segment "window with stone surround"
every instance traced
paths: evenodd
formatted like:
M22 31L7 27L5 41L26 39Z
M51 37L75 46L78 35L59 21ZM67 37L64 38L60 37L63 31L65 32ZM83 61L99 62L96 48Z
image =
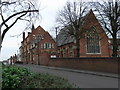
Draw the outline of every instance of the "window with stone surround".
M66 57L66 48L63 48L63 57Z
M54 48L54 44L52 43L42 43L41 46L41 48L47 49L51 49Z
M100 53L100 42L99 35L95 28L94 27L90 27L92 28L87 32L86 37L87 49L87 53L94 54Z
M69 45L69 56L72 57L73 57L73 46L71 45Z

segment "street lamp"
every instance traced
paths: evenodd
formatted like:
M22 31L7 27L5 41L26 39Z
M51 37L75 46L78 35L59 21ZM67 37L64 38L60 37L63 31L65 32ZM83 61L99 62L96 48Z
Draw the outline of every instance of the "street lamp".
M44 39L42 35L40 36L36 36L35 43L37 44L38 48L38 65L40 65L39 58L39 45L41 40Z
M31 57L31 63L34 64L33 56L34 52L35 45L34 38L35 40L35 35L33 33L33 37L32 35L33 39L31 43L30 49L31 55L30 53Z

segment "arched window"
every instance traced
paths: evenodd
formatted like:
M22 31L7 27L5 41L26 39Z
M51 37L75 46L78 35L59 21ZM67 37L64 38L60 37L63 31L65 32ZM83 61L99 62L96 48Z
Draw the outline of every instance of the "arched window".
M86 35L88 36L86 36L87 38L86 37L87 45L87 53L94 53L95 54L100 53L100 46L99 39L99 35L95 28L93 27L91 27L89 31L88 31Z

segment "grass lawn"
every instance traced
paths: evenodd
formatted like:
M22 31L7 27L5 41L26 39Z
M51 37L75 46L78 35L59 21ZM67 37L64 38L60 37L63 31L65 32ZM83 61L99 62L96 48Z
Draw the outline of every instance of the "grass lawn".
M74 86L69 83L68 82L68 81L63 78L55 76L50 75L46 73L41 73L37 74L32 72L29 72L28 69L15 66L3 66L2 71L2 86L3 90L5 88L19 88L17 89L22 88L72 88L76 87Z

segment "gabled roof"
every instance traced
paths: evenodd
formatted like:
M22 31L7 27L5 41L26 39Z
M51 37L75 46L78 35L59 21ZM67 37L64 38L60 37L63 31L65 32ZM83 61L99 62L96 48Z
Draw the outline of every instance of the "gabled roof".
M61 30L57 36L57 41L56 39L57 43L58 46L64 45L69 43L73 43L75 40L76 39L72 36L68 35L66 35L66 31L65 30L67 29L64 28L62 29ZM93 15L93 11L91 9L88 14L85 15L82 19L82 25L85 23L86 19L87 16L88 18L88 15L92 13Z

